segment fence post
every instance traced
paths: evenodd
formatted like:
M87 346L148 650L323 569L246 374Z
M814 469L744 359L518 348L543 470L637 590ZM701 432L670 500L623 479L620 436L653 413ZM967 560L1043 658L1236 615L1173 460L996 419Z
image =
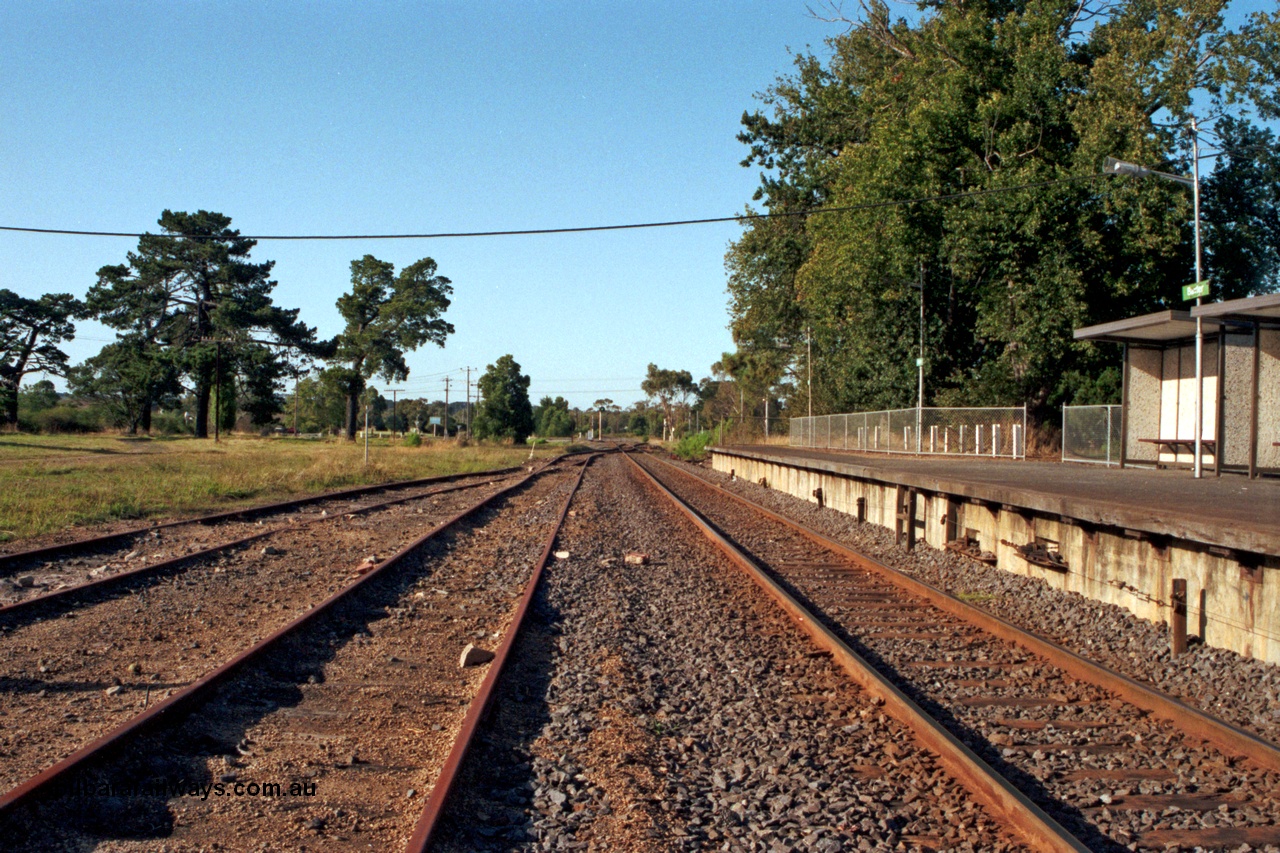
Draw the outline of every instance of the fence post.
M930 453L936 453L936 424L930 426Z
M982 437L982 425L980 424L975 425L975 455L981 455Z
M949 454L949 426L944 426L944 454Z
M1069 430L1068 419L1068 406L1064 403L1062 407L1062 419L1063 427L1061 445L1061 461L1065 462L1067 451Z
M1000 434L1000 424L992 424L992 458L996 457L998 453Z
M1106 463L1109 467L1111 463L1111 407L1108 405L1106 409L1107 414L1106 423L1107 434L1106 443Z
M1023 403L1023 459L1027 459L1027 403Z
M1014 459L1019 458L1018 450L1020 435L1020 428L1018 424L1014 424L1012 428L1012 455ZM1025 453L1023 455L1025 458Z

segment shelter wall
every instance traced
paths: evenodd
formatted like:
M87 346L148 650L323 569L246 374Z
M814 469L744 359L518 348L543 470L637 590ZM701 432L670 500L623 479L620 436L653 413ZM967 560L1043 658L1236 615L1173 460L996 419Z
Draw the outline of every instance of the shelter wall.
M1247 466L1249 459L1249 442L1251 413L1253 334L1238 335L1227 335L1226 358L1223 395L1223 432L1225 439L1223 446L1223 464L1227 466Z
M1280 469L1280 447L1273 446L1273 442L1280 442L1280 330L1263 329L1260 336L1258 462L1259 467L1265 468Z
M1161 390L1164 355L1163 350L1131 347L1128 351L1127 375L1126 379L1128 424L1125 454L1128 459L1140 462L1156 462L1156 449L1153 445L1141 443L1139 439L1157 436L1160 428L1161 408Z

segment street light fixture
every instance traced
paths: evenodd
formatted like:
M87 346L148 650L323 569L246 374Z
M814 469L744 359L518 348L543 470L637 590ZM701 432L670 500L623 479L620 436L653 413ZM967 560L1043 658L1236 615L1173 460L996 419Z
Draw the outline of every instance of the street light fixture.
M1195 280L1197 284L1203 281L1200 221L1200 203L1198 138L1196 123L1192 119L1191 128L1193 173L1190 177L1149 169L1140 165L1107 157L1103 170L1109 174L1139 177L1156 177L1190 186L1193 191L1195 261ZM1197 315L1195 337L1195 371L1196 387L1194 413L1194 478L1202 478L1203 388L1203 319ZM1203 297L1196 296L1196 306L1201 305Z

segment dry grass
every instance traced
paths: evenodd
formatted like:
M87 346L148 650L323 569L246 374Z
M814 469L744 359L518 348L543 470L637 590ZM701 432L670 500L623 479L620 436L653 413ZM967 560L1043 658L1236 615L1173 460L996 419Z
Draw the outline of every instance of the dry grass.
M517 464L529 458L529 448L477 445L459 449L453 441L428 441L416 449L385 440L371 442L369 466L363 464L364 444L232 437L216 445L210 440L178 439L130 439L117 436L48 436L0 435L0 541L26 538L73 526L120 520L180 516L350 486L498 468ZM558 453L544 448L538 455Z

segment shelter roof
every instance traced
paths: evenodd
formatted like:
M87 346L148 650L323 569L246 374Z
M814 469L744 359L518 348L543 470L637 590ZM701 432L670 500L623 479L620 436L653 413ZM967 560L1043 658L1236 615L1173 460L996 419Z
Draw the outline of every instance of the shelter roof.
M1280 292L1264 295L1204 304L1193 308L1190 312L1192 316L1215 321L1243 321L1280 322Z
M1195 338L1195 323L1188 311L1173 309L1092 326L1074 329L1074 339L1128 343L1164 343Z

